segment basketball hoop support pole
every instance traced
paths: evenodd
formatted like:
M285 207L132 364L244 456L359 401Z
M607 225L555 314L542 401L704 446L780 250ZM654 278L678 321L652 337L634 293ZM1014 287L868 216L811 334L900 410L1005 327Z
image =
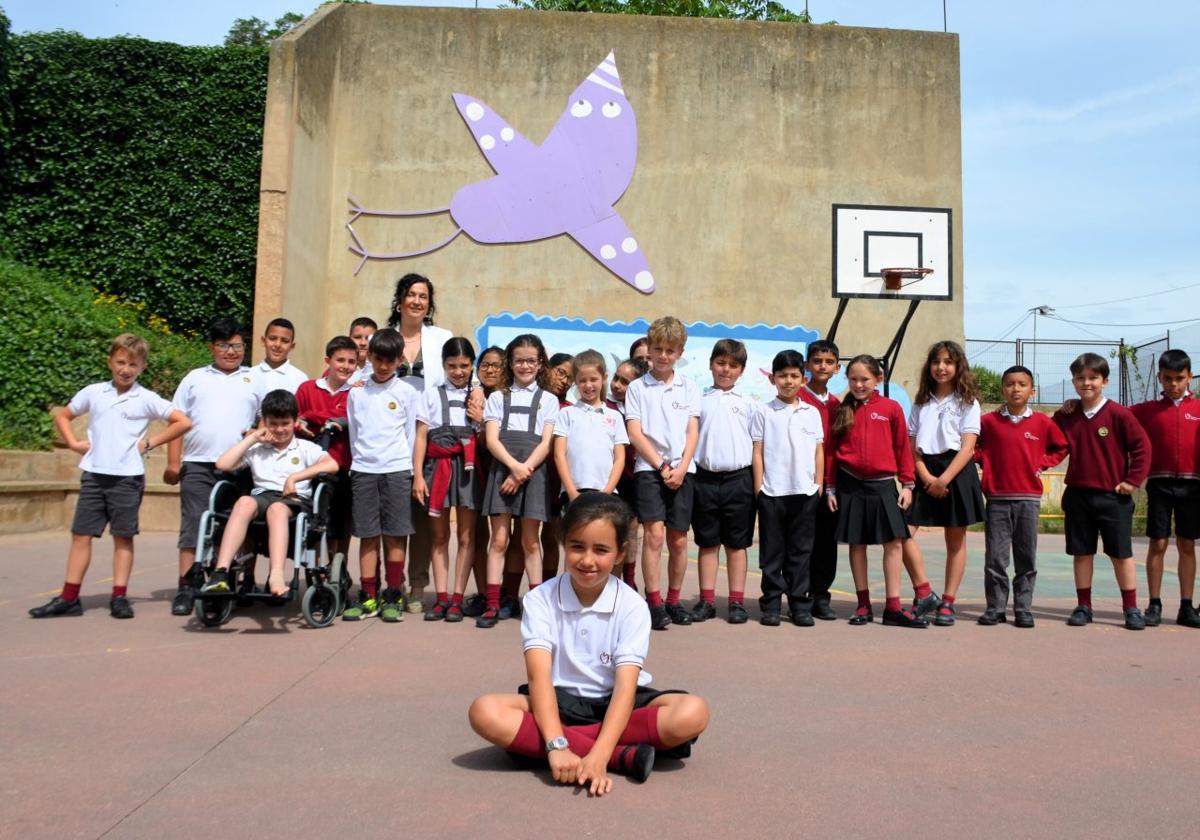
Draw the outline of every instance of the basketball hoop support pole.
M836 341L836 334L841 320L849 302L849 298L841 298L833 320L826 335L826 340L832 342Z
M910 301L909 307L894 336L891 343L882 358L885 375L883 392L885 397L890 397L890 381L894 365L898 358L901 346L910 322L914 315L921 299L915 299Z

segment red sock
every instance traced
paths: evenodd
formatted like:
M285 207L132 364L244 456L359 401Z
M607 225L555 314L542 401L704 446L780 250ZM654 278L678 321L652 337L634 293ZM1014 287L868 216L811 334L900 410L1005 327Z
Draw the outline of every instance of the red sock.
M504 572L503 577L502 585L506 595L510 597L518 597L523 573L519 571L517 572Z
M636 744L647 743L658 749L668 749L662 741L657 726L658 707L649 706L633 710L628 723L618 740L618 744Z
M118 586L114 585L112 588L111 595L112 598L123 597L127 596L127 586Z
M525 757L546 759L543 740L532 714L526 711L517 734L505 750ZM572 752L582 757L587 755L595 745L595 739L599 732L600 724L585 727L563 726L563 732ZM625 746L619 745L614 751L608 762L608 769L626 771L630 769L628 763L633 757L632 751L626 751Z
M681 591L680 589L669 588L666 600L667 605L675 605L680 603Z
M951 605L955 603L956 597L952 595L943 595L941 599L946 605Z
M73 583L65 582L62 589L60 597L63 601L70 602L78 599L81 588L81 583Z
M623 565L622 572L622 576L625 583L636 590L636 564L632 562L627 562Z
M888 611L900 611L901 607L901 601L898 595L897 597L886 597L885 610Z
M858 605L858 607L868 609L868 611L871 607L870 590L866 589L856 590L856 594Z
M651 608L663 606L661 594L659 591L650 592L649 590L646 594L646 600Z
M744 602L744 592L731 590L729 593L729 603L736 603L740 604ZM709 604L713 603L713 599L710 599Z
M500 584L486 584L486 609L498 609L500 600Z
M1092 591L1090 587L1086 588L1077 588L1077 597L1079 605L1090 607L1092 606L1092 600L1091 595Z
M373 579L373 592L377 592L381 587L382 580L378 567Z
M404 562L385 561L384 565L387 584L389 588L398 590L403 588L405 578L404 573Z
M1136 587L1132 589L1121 589L1122 605L1124 609L1137 609L1137 592Z
M444 604L449 603L449 596L447 592L443 591L438 591L436 594L436 601Z
M700 591L700 600L709 605L713 605L715 601L715 589L706 589L702 588ZM731 592L730 600L733 600Z
M378 590L378 578L374 577L370 578L363 578L361 582L361 591L370 599L376 598Z
M510 752L533 758L543 758L545 754L544 744L532 713L526 712L514 740L505 748Z
M922 583L914 585L914 592L917 598L921 599L926 597L932 593L930 582L926 581Z
M456 592L451 595L450 603L451 605L460 606L462 605L464 598L463 593Z

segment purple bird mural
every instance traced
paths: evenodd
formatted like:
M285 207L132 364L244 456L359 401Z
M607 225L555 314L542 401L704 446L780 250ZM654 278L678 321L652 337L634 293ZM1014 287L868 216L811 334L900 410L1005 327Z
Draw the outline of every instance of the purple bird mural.
M383 211L364 209L355 197L349 196L351 218L347 224L353 243L348 250L361 258L355 270L356 276L369 259L404 259L436 251L464 232L478 243L527 243L566 233L611 272L643 294L652 293L656 284L639 244L614 207L631 182L637 156L637 129L634 111L623 90L612 51L572 93L567 108L541 145L533 144L488 106L474 97L453 93L454 103L495 175L459 189L448 207L413 211ZM401 217L430 215L448 212L457 226L454 234L428 248L408 253L375 253L366 248L352 226L361 217Z

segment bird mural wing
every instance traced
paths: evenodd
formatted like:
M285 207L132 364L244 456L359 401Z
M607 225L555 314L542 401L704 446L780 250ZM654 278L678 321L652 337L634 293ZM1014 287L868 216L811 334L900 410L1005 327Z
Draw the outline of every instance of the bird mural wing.
M456 92L453 97L456 107L473 136L479 148L495 172L501 174L514 169L536 152L538 147L518 132L490 107L476 98Z
M655 282L639 244L620 215L613 210L612 214L584 227L567 231L569 235L607 269L643 294L654 292Z

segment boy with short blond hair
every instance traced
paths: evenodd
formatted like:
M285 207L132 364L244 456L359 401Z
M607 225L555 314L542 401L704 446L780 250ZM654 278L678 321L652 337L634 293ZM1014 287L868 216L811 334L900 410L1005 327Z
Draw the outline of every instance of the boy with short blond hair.
M92 540L101 536L107 524L110 528L114 543L110 614L115 618L133 618L134 614L126 595L134 557L133 538L139 531L138 515L145 484L144 456L151 450L184 434L192 426L186 415L158 395L136 384L137 377L146 367L149 347L143 338L126 332L113 339L107 361L112 380L83 387L55 418L55 425L69 449L83 456L80 465L82 472L80 493L75 509L65 582L61 593L48 603L30 610L31 617L40 618L83 614L78 592L91 560ZM88 414L88 440L78 441L71 428L72 419ZM166 420L169 426L157 435L145 436L150 420Z
M721 546L725 548L729 590L728 603L728 621L732 624L743 624L749 619L744 604L748 549L754 541L755 497L751 468L752 456L751 423L756 410L754 400L737 384L746 367L747 353L744 343L731 339L720 339L709 354L713 384L702 392L697 449L692 529L699 554L700 599L690 612L693 623L715 618L715 591Z
M629 385L626 395L626 419L629 439L636 451L635 474L638 519L645 524L642 556L643 574L653 629L665 630L672 623L684 625L693 623L690 613L679 601L687 566L687 533L692 518L694 455L698 441L701 393L696 384L673 369L686 347L687 332L683 324L673 316L656 319L647 332L650 355L650 370ZM664 542L668 549L668 594L665 604L660 593L660 564Z
M253 375L258 383L260 398L270 391L277 389L284 389L294 394L301 384L309 379L307 375L289 361L289 357L295 346L295 329L293 323L286 318L278 317L269 322L261 339L264 349L264 359L253 368Z
M261 396L250 369L242 364L246 347L244 328L232 317L213 321L209 329L209 348L214 363L188 372L177 388L171 403L192 420L192 427L182 441L177 439L168 445L168 463L163 476L165 484L180 484L181 523L179 537L179 584L172 605L172 615L185 616L191 613L199 581L193 578L200 518L207 508L210 493L216 482L228 477L216 468L217 459L255 425Z
M1159 356L1157 378L1163 390L1160 398L1134 405L1131 410L1151 439L1151 460L1146 492L1148 501L1146 535L1149 539L1146 567L1150 601L1145 614L1147 626L1159 626L1162 613L1161 588L1164 562L1173 521L1178 555L1177 571L1180 591L1180 605L1176 618L1177 625L1200 629L1200 618L1193 603L1196 568L1195 541L1200 535L1200 401L1190 392L1192 374L1190 357L1181 349L1166 350Z
M1108 383L1109 367L1105 358L1093 353L1084 353L1071 363L1072 381L1080 400L1079 408L1069 414L1060 408L1053 418L1067 439L1071 451L1062 503L1065 516L1066 552L1073 555L1078 604L1066 623L1071 626L1083 626L1092 622L1091 585L1098 538L1102 538L1104 552L1110 557L1121 593L1126 629L1143 630L1146 622L1137 606L1135 569L1132 546L1133 494L1148 475L1151 448L1144 430L1128 409L1104 397L1103 390Z

